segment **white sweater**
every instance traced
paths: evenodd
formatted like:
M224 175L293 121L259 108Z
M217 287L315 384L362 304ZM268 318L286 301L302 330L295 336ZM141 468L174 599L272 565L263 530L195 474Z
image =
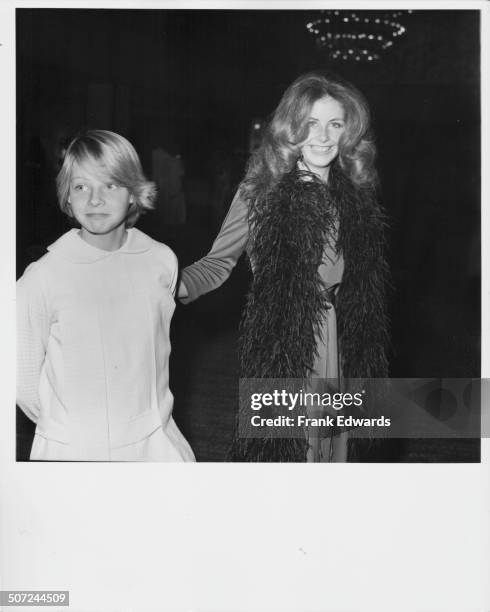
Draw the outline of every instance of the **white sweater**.
M176 257L169 248L134 228L129 230L125 244L118 251L103 251L83 241L76 229L69 231L49 247L46 255L28 267L17 286L18 374L18 405L37 425L30 459L67 460L194 461L194 455L172 418L173 397L169 389L168 364L170 351L169 328L175 305L173 297L178 270Z

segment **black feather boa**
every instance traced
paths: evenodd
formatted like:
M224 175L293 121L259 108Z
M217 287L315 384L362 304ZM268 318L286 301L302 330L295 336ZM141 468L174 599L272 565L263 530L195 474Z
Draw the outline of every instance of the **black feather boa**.
M372 189L357 189L338 167L331 167L328 186L324 184L313 175L296 169L284 176L266 196L252 205L250 213L250 257L254 265L254 276L241 325L240 354L240 377L245 378L306 378L311 375L317 351L317 341L326 309L330 307L319 271L327 241L331 241L344 260L344 272L336 303L342 374L346 378L386 377L388 370L386 352L388 341L388 328L385 293L388 268L384 258L385 244L385 216L377 202ZM234 461L306 461L307 439L248 439L236 437L229 458Z

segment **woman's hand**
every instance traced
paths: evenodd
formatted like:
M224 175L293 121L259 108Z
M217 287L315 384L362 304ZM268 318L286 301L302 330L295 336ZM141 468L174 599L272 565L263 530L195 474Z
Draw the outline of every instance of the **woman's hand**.
M189 294L188 293L187 287L185 285L183 281L182 280L179 284L177 292L177 297L181 299L182 298L187 298Z

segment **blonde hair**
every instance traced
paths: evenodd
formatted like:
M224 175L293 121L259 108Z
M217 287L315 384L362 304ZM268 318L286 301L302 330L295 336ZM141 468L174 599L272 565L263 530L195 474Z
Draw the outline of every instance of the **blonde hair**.
M308 135L308 121L313 104L319 99L329 96L341 104L345 113L345 131L340 139L338 159L333 163L338 163L346 176L357 186L367 186L376 184L377 174L374 165L376 150L370 127L370 114L368 105L362 93L348 82L324 72L310 72L299 77L286 90L265 131L261 145L250 158L245 179L242 185L246 195L254 199L261 193L266 192L274 186L284 174L292 170L301 154L301 145Z
M68 146L62 165L56 179L58 199L61 210L72 218L71 207L68 200L73 164L89 162L101 165L114 182L127 188L134 200L130 205L126 222L126 227L132 227L143 212L153 208L156 195L156 188L154 183L147 180L143 172L139 157L131 143L123 137L113 132L102 130L88 130L75 137Z

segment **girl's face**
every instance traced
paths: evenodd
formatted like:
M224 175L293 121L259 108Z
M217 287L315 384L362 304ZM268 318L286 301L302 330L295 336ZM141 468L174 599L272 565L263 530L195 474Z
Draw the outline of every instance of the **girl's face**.
M74 163L70 182L69 201L73 215L81 226L80 235L88 243L105 250L116 250L121 247L125 237L125 223L133 197L126 187L116 184L108 175L103 166L90 161L82 163Z
M328 177L329 167L338 155L338 143L345 130L345 113L342 105L336 100L328 95L316 101L312 106L308 120L308 134L306 139L302 144L300 148L303 160L308 169L325 181Z

